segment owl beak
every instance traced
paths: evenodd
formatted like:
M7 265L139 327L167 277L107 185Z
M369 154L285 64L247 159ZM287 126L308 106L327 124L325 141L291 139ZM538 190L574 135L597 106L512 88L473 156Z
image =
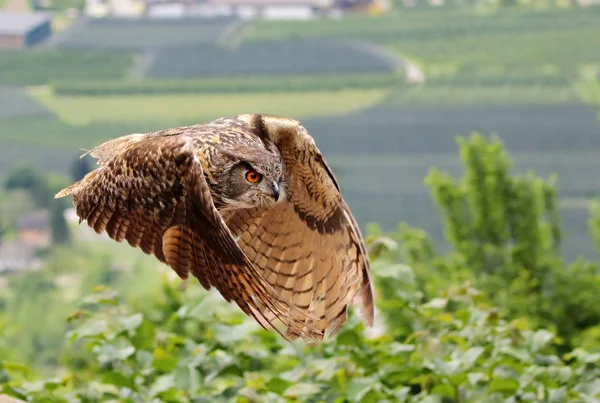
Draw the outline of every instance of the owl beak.
M280 188L278 183L277 182L273 182L272 184L273 196L276 202L277 200L278 202L280 195Z

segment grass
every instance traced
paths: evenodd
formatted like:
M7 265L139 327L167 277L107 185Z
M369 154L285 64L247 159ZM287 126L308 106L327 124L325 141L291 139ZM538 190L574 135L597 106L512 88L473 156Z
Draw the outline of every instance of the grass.
M23 116L30 116L49 115L50 113L41 105L29 96L26 91L20 88L12 87L4 87L0 86L0 119L5 118L9 118Z
M80 148L90 147L102 141L129 133L159 129L154 124L141 122L137 125L115 124L92 124L84 126L77 126L66 124L53 117L34 117L30 118L0 119L0 160L8 159L4 153L12 145L19 145L19 155L15 156L35 163L42 161L46 156L42 155L44 149L50 149L54 152L49 157L55 157L63 151L72 156L77 155Z
M507 85L483 86L429 84L407 87L399 90L386 100L386 104L392 106L400 106L420 104L427 105L460 105L479 104L483 103L487 105L500 104L520 105L525 104L552 104L575 103L580 102L580 96L573 86L544 86L540 85L520 86Z
M596 109L600 119L600 77L594 77L585 77L578 81L576 88L579 93L582 100L588 105ZM594 70L594 75L600 74L600 70Z
M96 96L119 95L215 94L236 93L281 93L327 91L336 91L352 89L387 89L404 85L404 76L393 74L330 74L328 75L277 76L216 77L193 79L168 79L154 80L146 79L125 81L121 80L88 80L84 81L64 80L52 84L54 94L61 96Z
M86 125L102 123L117 124L130 124L155 122L159 124L183 124L210 120L222 116L234 115L245 112L265 112L301 118L333 115L352 112L376 103L383 99L388 94L386 90L348 90L339 92L319 91L305 93L281 94L258 93L248 94L173 95L125 96L112 97L88 96L53 96L49 91L36 91L35 97L58 116L62 122L73 125Z

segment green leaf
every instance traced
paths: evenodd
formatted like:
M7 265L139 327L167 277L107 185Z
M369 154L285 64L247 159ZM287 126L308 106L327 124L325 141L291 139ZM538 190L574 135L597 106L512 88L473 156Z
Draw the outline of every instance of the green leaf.
M401 280L404 282L408 279L414 279L414 273L412 269L406 265L385 263L379 264L379 261L375 261L378 262L374 266L373 271L378 277L383 278Z
M151 395L155 396L166 391L171 389L175 387L175 381L174 376L169 374L170 375L164 375L157 378L151 388Z
M411 387L403 387L395 392L394 391L394 396L398 402L403 402L407 401L411 391Z
M518 390L519 386L519 382L517 380L505 378L494 378L490 381L488 389L488 393L500 392L506 395L514 394Z
M436 357L427 363L427 367L433 370L437 373L445 376L449 376L457 372L460 366L461 361L457 359L449 361L445 361L441 359Z
M84 338L97 336L102 335L108 330L108 326L105 320L90 320L85 323L70 333L70 338L71 342Z
M133 390L135 386L133 380L130 376L125 376L124 374L117 372L107 372L102 375L102 383L115 385L115 386L128 388Z
M336 338L336 344L340 346L350 346L359 347L363 346L360 336L353 330L349 329L350 330L345 330L339 333Z
M115 305L119 304L118 298L117 300L118 295L116 291L104 286L97 286L94 290L94 294L87 295L82 298L82 302L86 304L97 305L95 304Z
M335 359L321 359L319 360L315 360L310 363L310 367L314 369L317 375L316 379L320 381L324 381L329 382L335 375L337 367L337 363Z
M177 365L178 361L177 357L174 356L169 352L161 348L156 348L154 351L153 361L153 365L157 370L165 372L172 372Z
M156 328L152 323L147 320L143 320L141 324L137 328L135 334L131 340L132 344L139 350L151 350L154 346L155 339L156 335Z
M279 395L282 395L293 383L285 380L279 377L274 377L269 380L265 385L267 390L275 393Z
M548 403L562 403L568 401L567 396L568 398L567 390L564 386L560 388L554 389L550 389L548 395Z
M321 391L321 387L316 384L302 383L298 383L288 387L282 395L289 398L305 398L313 396Z
M451 399L455 397L455 392L454 388L450 385L446 384L438 384L431 389L431 394L436 395L438 395L449 398Z
M46 380L43 385L43 389L46 391L54 391L63 386L64 386L64 382L60 380Z
M123 331L131 331L136 329L141 325L143 320L143 315L140 313L138 313L133 315L125 317L119 318L119 322Z
M531 350L534 352L540 351L542 349L554 338L554 334L544 329L536 331L531 338Z
M257 330L258 328L256 324L250 321L245 321L241 324L232 326L218 323L213 325L214 337L216 341L222 344L227 345L231 345L237 343L246 338L247 338L250 333Z
M148 351L141 350L137 350L139 351L136 351L135 358L140 367L143 369L149 368L152 364L153 360L153 354Z
M475 386L480 382L484 381L488 378L487 377L484 373L478 372L474 372L476 373L470 373L467 375L469 382L471 386Z
M2 369L4 369L7 373L12 374L18 374L27 377L33 374L33 371L28 367L19 363L4 361L2 363Z
M136 352L134 346L118 346L110 344L105 344L103 345L95 346L93 350L97 357L100 362L121 361L125 360Z
M575 386L574 390L580 393L585 394L592 397L599 397L600 393L600 377L589 382L581 383Z
M435 298L422 306L425 308L444 309L448 303L448 299L444 298Z
M413 352L416 348L416 346L411 344L405 344L394 342L389 347L389 353L392 355L396 355L402 353L409 352Z
M467 371L473 366L479 357L485 350L483 347L473 347L469 349L462 355L461 360L463 370Z
M518 359L518 360L522 361L526 363L532 363L533 359L529 353L525 349L517 348L510 346L503 346L500 350L500 352Z
M378 381L377 377L370 377L368 378L355 378L351 381L347 391L347 395L348 399L352 402L361 402L361 401Z

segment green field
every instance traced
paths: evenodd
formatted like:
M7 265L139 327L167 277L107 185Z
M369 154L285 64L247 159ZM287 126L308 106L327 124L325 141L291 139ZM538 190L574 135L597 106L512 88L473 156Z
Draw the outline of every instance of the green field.
M393 73L397 67L387 59L368 53L353 41L313 39L291 39L287 40L243 43L233 49L225 48L214 45L182 46L165 47L155 52L155 60L147 73L149 77L160 78L191 78L201 76L240 76L249 75L258 76L273 75L277 76L323 74Z
M193 19L149 19L145 20L110 18L103 19L88 19L85 23L79 24L70 31L58 45L63 49L102 49L144 51L156 48L207 43L213 43L236 22L233 18L218 18L204 20L200 23Z
M5 118L25 117L30 116L48 115L50 114L48 110L27 93L27 91L21 88L4 86L0 86L0 119Z
M57 115L62 122L73 125L81 125L102 123L119 124L134 124L139 122L169 125L207 121L223 116L228 116L246 112L263 112L300 118L326 116L353 112L377 103L389 93L384 90L346 90L337 92L319 91L284 94L256 93L240 94L172 95L124 96L54 96L45 91L40 91L35 93L38 100Z
M130 80L88 80L84 81L64 80L51 83L54 94L64 96L148 95L183 94L223 94L232 93L236 94L251 93L294 93L301 92L353 90L388 89L399 87L405 84L404 78L399 74L321 74L317 75L289 76L265 76L225 77L219 76L194 79L168 79L154 80L150 79Z
M509 103L524 96L533 101L554 98L559 102L570 101L579 95L571 91L586 68L600 68L600 12L597 7L583 10L507 11L496 13L478 13L468 9L420 10L405 10L389 16L366 18L354 17L336 21L325 20L289 23L283 22L260 22L250 34L249 41L279 41L286 38L310 37L329 38L353 38L371 41L416 63L425 72L426 84L414 92L410 92L407 102L431 103L440 97L445 100L453 98L439 86L456 87L457 99L474 103L489 101L495 104L499 101ZM540 94L530 96L530 92ZM401 95L395 98L407 98Z
M133 55L128 53L121 53L101 51L69 51L53 49L42 49L31 51L0 51L0 85L37 85L46 84L54 80L120 79L124 77L133 64Z

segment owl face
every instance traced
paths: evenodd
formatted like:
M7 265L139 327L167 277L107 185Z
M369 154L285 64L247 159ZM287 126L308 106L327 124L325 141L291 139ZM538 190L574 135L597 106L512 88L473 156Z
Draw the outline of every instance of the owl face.
M285 199L285 193L283 177L283 167L279 154L265 151L259 155L254 155L246 153L243 157L230 154L228 156L230 160L221 171L212 173L217 183L213 186L213 193L215 204L220 210L231 209L244 209L256 207L267 207ZM255 149L253 154L257 154Z

